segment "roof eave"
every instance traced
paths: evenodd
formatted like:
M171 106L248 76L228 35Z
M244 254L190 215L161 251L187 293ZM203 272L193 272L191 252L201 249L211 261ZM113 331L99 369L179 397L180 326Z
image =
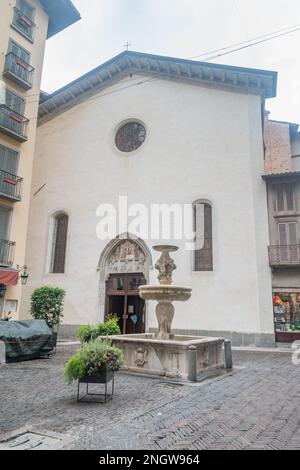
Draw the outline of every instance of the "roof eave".
M261 95L263 99L276 96L277 73L263 70L257 70L211 63L201 62L147 54L129 51L125 51L73 81L50 95L40 106L40 115L41 119L76 103L75 99L70 98L74 92L76 98L87 92L92 93L104 88L116 81L131 73L155 76L159 78L175 80L226 88L235 91L252 93Z
M278 173L266 174L262 175L262 179L266 181L286 180L296 179L300 178L300 171L293 171L295 172Z
M41 3L49 18L47 38L48 39L80 20L81 16L79 12L71 1L72 0L51 0L51 2L48 0L40 0Z

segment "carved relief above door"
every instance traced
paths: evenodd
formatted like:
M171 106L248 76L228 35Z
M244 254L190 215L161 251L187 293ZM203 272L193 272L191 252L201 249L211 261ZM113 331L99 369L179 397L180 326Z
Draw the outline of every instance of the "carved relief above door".
M133 241L127 239L119 243L111 252L107 260L107 271L110 273L125 273L144 272L144 269L146 261L146 257L144 253L140 247Z

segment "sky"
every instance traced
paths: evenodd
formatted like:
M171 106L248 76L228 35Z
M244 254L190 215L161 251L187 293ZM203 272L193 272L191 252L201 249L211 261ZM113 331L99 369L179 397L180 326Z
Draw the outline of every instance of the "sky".
M190 58L212 49L219 48L250 39L300 23L300 0L102 0L72 0L83 17L80 21L47 41L42 87L46 92L52 92L123 51L127 42L131 44L130 50L182 58ZM300 31L214 60L214 62L232 65L266 69L279 72L277 97L267 101L266 107L271 113L273 119L300 123Z

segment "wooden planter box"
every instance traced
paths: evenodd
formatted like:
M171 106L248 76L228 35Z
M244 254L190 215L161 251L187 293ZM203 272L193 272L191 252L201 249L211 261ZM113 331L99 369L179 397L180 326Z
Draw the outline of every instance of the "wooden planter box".
M106 403L113 398L114 392L114 372L109 370L105 369L100 370L96 373L92 375L86 375L80 379L78 381L77 400L78 402L82 401L86 401L86 397L92 396L101 398L101 403ZM89 393L89 384L104 384L105 388L104 393L100 394L96 393ZM80 384L86 384L86 392L84 396L80 397ZM112 383L111 388L111 392L112 393L108 394L108 385L110 382Z
M295 341L300 341L300 331L298 332L275 332L276 342L287 343L292 343Z

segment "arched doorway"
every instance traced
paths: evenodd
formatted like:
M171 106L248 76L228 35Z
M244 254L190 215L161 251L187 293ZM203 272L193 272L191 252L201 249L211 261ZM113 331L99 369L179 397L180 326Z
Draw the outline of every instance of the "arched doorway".
M101 255L99 264L100 276L100 299L101 319L110 314L114 314L118 316L119 320L119 324L122 334L132 334L145 332L147 323L145 302L139 297L139 286L149 282L149 270L152 263L151 255L145 243L141 240L127 235L121 236L109 243Z

